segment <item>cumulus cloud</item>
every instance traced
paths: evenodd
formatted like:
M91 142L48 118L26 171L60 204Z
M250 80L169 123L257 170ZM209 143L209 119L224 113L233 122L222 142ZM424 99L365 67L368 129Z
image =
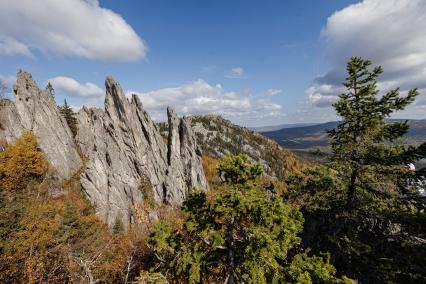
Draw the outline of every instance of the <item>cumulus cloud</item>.
M232 68L227 76L229 78L240 78L242 77L244 73L244 69L241 67L234 67L236 68Z
M52 85L56 92L61 92L68 96L73 97L91 98L98 97L104 97L105 91L98 86L94 84L89 82L84 84L78 83L75 79L67 77L59 76L48 80Z
M384 72L379 79L379 86L383 92L400 86L403 93L409 89L416 87L422 92L415 105L420 106L425 99L426 93L426 34L424 30L426 26L426 1L422 0L365 0L359 3L354 4L334 13L328 18L327 23L320 35L326 43L326 58L332 65L332 69L323 76L316 78L312 84L306 92L309 102L313 105L319 107L330 106L336 99L336 95L342 92L341 83L345 80L346 70L346 63L351 56L359 56L372 60L374 65L380 65L384 68ZM413 106L414 115L422 115L419 109Z
M259 99L254 97L249 94L242 94L235 92L225 91L220 84L212 85L201 79L188 83L181 86L170 88L166 88L144 93L133 91L128 91L127 95L135 94L139 95L144 106L156 120L165 120L165 110L167 106L173 107L180 115L203 114L214 114L221 115L237 123L249 125L272 122L276 119L284 116L281 105L272 102L268 99Z
M309 101L313 106L321 108L326 107L330 107L333 103L337 101L338 97L338 94L343 92L344 90L342 87L324 83L325 84L321 84L315 83L305 91Z
M17 1L0 1L0 54L19 54L29 56L33 56L32 50L37 50L44 53L60 55L70 55L104 61L121 62L138 60L145 57L147 48L143 41L123 18L111 10L100 7L98 1L92 0L88 1L82 0L45 0L41 1L25 0Z

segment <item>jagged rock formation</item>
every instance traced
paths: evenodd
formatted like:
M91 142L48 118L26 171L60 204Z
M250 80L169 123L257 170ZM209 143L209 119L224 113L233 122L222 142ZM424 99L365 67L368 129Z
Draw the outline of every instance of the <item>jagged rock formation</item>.
M185 188L191 188L196 187L207 188L207 183L203 171L199 171L202 168L200 160L201 152L197 145L195 137L192 132L190 118L185 118L179 119L174 110L167 108L168 122L168 150L167 154L168 174L167 183L168 187L175 185L176 191L170 192L171 196L165 197L168 199L175 200L181 202L186 195ZM175 183L179 181L179 185Z
M44 91L39 89L29 73L19 72L17 76L17 82L14 87L15 101L1 100L0 117L0 139L10 144L25 131L32 131L37 137L41 148L60 178L65 179L70 177L84 165L80 178L82 189L94 205L98 214L109 226L113 226L117 219L121 219L125 225L136 221L138 209L144 209L147 196L153 196L156 202L179 206L192 188L207 190L208 186L202 166L199 150L188 119L178 118L172 109L168 109L170 125L169 132L169 140L165 142L156 125L143 108L138 96L133 95L130 102L125 96L120 85L109 76L106 81L105 110L83 107L77 114L78 132L74 140L67 124L60 114L53 97L48 90ZM77 149L81 152L82 159L79 155Z
M53 97L49 92L39 89L36 83L32 78L31 74L20 71L17 75L17 81L13 88L15 96L15 103L8 101L2 101L3 105L1 109L0 120L1 127L0 132L0 139L4 140L8 143L12 142L24 131L32 131L37 138L41 149L45 153L51 164L57 172L59 177L63 179L71 177L81 166L82 162L76 149L77 149L67 124L60 114Z
M23 130L20 117L15 105L12 101L4 99L6 100L1 101L0 108L1 108L0 115L0 139L5 143L13 143L15 138L20 136L22 134Z
M164 141L156 125L143 109L142 104L137 96L133 95L130 101L126 98L119 84L109 76L106 81L106 87L105 110L84 108L77 114L78 128L78 134L75 138L84 155L88 160L86 168L81 177L81 183L84 190L95 205L98 212L111 226L117 218L121 218L127 223L135 221L135 206L142 206L150 190L153 190L156 201L179 206L191 188L195 187L207 191L207 184L202 167L200 157L195 154L197 147L194 138L188 128L187 120L178 118L172 110L168 110L169 120L174 122L170 126L168 146ZM148 180L151 188L141 188L143 180Z

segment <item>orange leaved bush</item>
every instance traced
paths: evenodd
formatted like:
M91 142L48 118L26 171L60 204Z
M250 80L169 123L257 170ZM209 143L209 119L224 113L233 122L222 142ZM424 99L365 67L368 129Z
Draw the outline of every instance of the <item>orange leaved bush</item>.
M37 150L37 139L30 133L25 133L12 145L8 145L0 155L0 283L129 283L137 276L150 256L150 252L146 244L144 232L130 226L127 231L119 230L112 232L96 215L93 207L81 190L80 179L81 170L68 180L62 181L44 176L48 169L48 164L42 152Z
M26 132L12 145L8 145L4 151L0 152L0 189L11 191L15 191L23 188L31 179L39 179L47 172L48 164L44 156L44 154L37 149L37 139L31 132Z
M202 163L205 175L208 181L210 186L211 186L220 182L219 181L217 174L217 169L221 161L210 156L204 155L202 157Z

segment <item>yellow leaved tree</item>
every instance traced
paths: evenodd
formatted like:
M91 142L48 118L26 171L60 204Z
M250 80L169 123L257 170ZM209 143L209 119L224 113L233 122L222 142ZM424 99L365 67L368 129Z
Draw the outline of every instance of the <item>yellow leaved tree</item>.
M31 179L39 179L47 172L48 164L43 153L38 150L36 137L31 132L26 132L19 138L18 138L15 144L8 145L4 151L0 152L0 189L10 191L14 191L22 189Z

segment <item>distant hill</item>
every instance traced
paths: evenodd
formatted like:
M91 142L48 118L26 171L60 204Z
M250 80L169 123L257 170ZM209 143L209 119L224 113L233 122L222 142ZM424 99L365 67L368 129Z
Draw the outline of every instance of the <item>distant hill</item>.
M254 127L249 127L249 129L257 132L261 132L274 131L283 129L288 128L302 127L309 126L317 124L318 123L295 123L293 124L285 124L268 126Z
M334 129L338 123L337 121L333 121L325 123L307 126L288 128L283 128L279 130L271 131L262 131L261 134L274 140L284 148L290 149L297 154L302 157L309 160L319 162L324 161L329 151L327 130ZM408 145L418 145L426 141L426 119L421 120L409 120L410 129L403 139L402 142ZM418 168L426 165L426 161L424 160L417 163ZM389 123L400 121L402 121L397 119L389 119Z
M328 137L326 131L333 129L337 126L338 122L335 121L325 123L307 126L288 128L283 128L279 130L271 131L259 131L265 136L274 140L284 148L293 149L323 148L328 146ZM410 129L404 138L406 143L410 145L418 145L426 140L426 119L422 120L409 120ZM388 121L390 123L402 120L393 119Z
M191 117L192 130L197 138L197 142L201 147L204 154L216 158L221 158L227 154L247 154L252 161L262 164L266 173L271 176L283 179L292 173L299 170L303 162L292 153L282 148L274 141L263 136L258 133L246 128L238 126L219 116L209 115L203 116L195 116Z
M338 122L328 122L321 124L290 128L285 128L278 130L273 131L261 132L263 136L264 135L274 140L279 144L285 148L292 149L303 149L315 147L326 147L328 144L328 140L326 131L332 129L336 127Z

